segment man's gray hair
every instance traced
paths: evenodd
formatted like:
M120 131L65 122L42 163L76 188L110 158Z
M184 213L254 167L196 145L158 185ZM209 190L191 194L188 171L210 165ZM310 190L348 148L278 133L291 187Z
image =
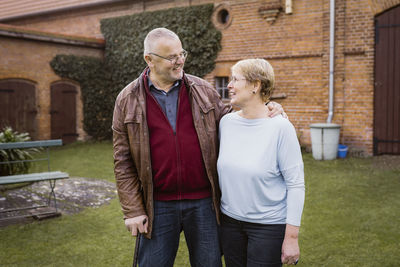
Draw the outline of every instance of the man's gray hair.
M151 52L152 52L157 39L164 38L168 38L180 40L177 34L170 30L165 28L155 28L149 32L144 40L144 55L146 55Z

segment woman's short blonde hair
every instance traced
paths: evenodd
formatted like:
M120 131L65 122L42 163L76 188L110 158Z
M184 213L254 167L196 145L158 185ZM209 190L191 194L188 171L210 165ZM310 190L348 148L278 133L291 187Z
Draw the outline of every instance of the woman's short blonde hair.
M260 80L261 86L260 91L261 97L264 102L268 101L271 95L274 88L275 79L274 74L274 70L270 64L267 60L256 58L258 59L248 59L242 60L238 62L231 68L232 72L238 72L243 75L248 82L254 83Z

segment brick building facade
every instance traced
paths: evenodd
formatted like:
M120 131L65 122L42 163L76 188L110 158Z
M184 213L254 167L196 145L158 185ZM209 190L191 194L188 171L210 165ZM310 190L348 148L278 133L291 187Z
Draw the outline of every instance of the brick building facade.
M36 30L37 35L52 35L62 34L61 38L72 40L84 35L87 39L86 44L76 45L49 40L45 42L31 39L11 37L3 34L0 26L0 81L4 79L26 79L35 83L37 92L36 97L39 108L37 115L38 139L51 138L49 92L52 83L61 80L52 71L48 63L56 54L64 54L89 55L102 57L103 53L101 46L94 47L87 44L98 43L102 36L100 30L100 19L105 18L182 6L215 3L213 22L222 31L222 49L218 56L215 69L204 77L223 91L232 65L239 60L252 57L266 58L274 66L276 77L276 87L274 98L283 105L297 131L302 144L306 146L310 146L310 135L309 124L319 122L325 122L328 115L329 53L329 26L330 0L300 0L209 1L203 0L150 0L148 1L113 1L87 1L88 5L70 6L61 6L49 11L31 10L29 16L22 14L14 14L8 17L0 13L0 23ZM334 110L333 122L341 125L340 142L349 146L351 153L361 155L373 155L374 126L375 54L375 20L377 16L391 9L399 8L400 0L337 0L335 11L335 53ZM78 116L77 131L80 137L84 136L79 118L82 114ZM397 106L400 106L400 88L396 88L399 99ZM190 48L185 47L190 53Z
M83 38L76 36L72 36L56 34L50 34L38 31L1 24L0 27L0 104L4 106L0 108L0 115L4 120L5 112L9 111L10 116L17 116L12 119L17 124L13 127L19 131L29 131L33 139L48 139L52 138L51 127L52 113L51 88L56 85L61 83L68 84L74 87L76 91L75 112L75 129L73 129L72 134L76 134L79 140L85 139L86 135L83 130L82 119L83 118L79 84L73 81L68 81L57 76L50 67L49 63L56 55L65 53L79 55L85 55L97 57L103 57L104 40L92 38ZM19 99L14 99L16 103L3 103L8 100L10 102L16 93L8 90L14 83L31 84L32 86L31 94L19 96ZM24 106L22 102L26 102L26 97L35 98L32 100L33 105ZM33 123L25 121L35 119L32 127L25 125ZM33 118L28 115L35 114ZM26 114L21 116L21 112ZM11 106L4 107L7 104Z

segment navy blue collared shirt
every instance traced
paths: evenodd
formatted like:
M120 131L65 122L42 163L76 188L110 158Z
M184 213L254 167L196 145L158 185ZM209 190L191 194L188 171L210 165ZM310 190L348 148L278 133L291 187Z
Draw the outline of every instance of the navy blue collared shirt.
M152 82L148 72L148 85L151 93L157 101L167 118L174 132L176 132L176 122L177 116L178 102L181 80L177 80L173 85L168 92L166 92L155 87L155 86Z

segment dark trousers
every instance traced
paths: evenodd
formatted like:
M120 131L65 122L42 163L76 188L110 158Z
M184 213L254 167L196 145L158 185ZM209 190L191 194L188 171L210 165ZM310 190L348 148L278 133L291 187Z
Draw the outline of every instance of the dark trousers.
M281 259L281 249L284 238L286 226L285 224L273 224L267 225L247 222L236 220L223 214L222 217L220 230L220 234L225 261L227 267L277 267L282 266Z
M151 239L142 238L140 243L139 252L139 267L172 267L175 259L179 244L181 230L184 231L185 237L189 252L191 266L196 267L222 267L221 256L215 212L212 207L212 198L208 198L197 200L165 201L154 201L154 219L152 237Z

